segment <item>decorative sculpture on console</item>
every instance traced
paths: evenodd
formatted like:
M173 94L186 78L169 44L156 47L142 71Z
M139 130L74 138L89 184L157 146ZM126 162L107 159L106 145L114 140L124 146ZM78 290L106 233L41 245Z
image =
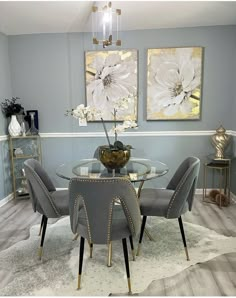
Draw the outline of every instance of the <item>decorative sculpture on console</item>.
M226 132L225 128L221 125L220 126L216 131L216 132L211 138L212 143L215 148L216 153L215 154L215 158L218 159L223 159L224 157L224 151L229 144L231 140L231 136L225 133Z

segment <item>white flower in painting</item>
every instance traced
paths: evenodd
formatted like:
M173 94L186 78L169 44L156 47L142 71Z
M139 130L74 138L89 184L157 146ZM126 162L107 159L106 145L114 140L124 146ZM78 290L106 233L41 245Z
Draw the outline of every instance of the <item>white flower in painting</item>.
M179 112L185 114L190 114L195 104L189 99L195 89L200 86L201 62L199 58L192 58L192 48L183 48L181 49L176 49L175 55L171 54L167 54L163 52L158 55L152 55L150 58L150 68L149 70L150 74L149 81L150 85L149 90L149 97L150 97L153 109L157 112L161 112L167 116L171 116Z
M136 93L137 78L136 71L137 68L136 61L132 55L122 60L120 54L111 54L106 57L101 56L97 55L94 60L90 67L96 70L94 76L90 81L87 86L87 95L88 101L91 105L109 113L114 109L117 100L122 98L126 98Z
M118 110L116 111L121 110L127 110L129 108L129 104L133 102L134 100L129 97L125 97L127 98L122 98L117 101L114 105L114 109Z

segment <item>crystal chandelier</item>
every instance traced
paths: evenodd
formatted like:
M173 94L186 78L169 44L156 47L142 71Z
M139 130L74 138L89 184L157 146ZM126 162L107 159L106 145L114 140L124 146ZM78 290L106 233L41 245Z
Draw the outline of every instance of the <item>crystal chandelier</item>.
M93 44L97 45L102 44L104 48L111 45L121 46L121 41L119 38L120 22L121 14L121 10L119 9L112 9L112 4L111 2L107 2L107 3L104 7L100 8L96 6L92 6L92 22L93 40Z

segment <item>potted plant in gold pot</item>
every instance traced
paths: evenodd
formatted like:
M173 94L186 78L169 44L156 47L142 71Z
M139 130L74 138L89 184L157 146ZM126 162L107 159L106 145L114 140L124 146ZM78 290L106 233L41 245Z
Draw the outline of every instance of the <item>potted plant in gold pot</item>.
M102 112L88 106L86 107L82 104L73 109L66 112L66 115L70 115L79 120L80 122L92 120L99 115L102 122L108 144L106 145L100 146L99 153L99 158L102 163L107 169L111 170L115 169L116 171L125 166L129 159L131 154L130 150L132 149L132 145L125 145L120 141L118 139L118 134L130 128L137 128L137 123L131 119L128 118L123 121L123 123L117 123L117 114L120 110L128 108L129 98L123 98L117 102L112 113L113 115L114 122L113 126L109 132L109 134L114 134L114 143L111 143L107 130L105 123L102 117Z

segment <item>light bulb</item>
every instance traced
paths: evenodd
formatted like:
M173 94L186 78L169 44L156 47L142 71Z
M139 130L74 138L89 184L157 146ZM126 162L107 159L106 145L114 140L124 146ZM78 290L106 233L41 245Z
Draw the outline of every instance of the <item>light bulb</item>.
M104 13L103 19L103 23L110 23L111 19L111 14L106 12L107 13Z

